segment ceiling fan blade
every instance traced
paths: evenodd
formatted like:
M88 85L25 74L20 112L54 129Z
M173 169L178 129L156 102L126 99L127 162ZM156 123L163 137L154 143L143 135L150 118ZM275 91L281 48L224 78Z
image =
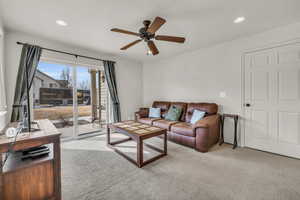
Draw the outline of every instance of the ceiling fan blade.
M139 36L139 34L137 33L125 30L116 28L112 28L114 29L111 29L111 31L120 33L132 35Z
M160 17L156 17L150 26L147 30L147 32L149 32L153 34L166 22L166 20Z
M151 51L153 55L155 55L159 53L159 52L156 46L153 41L148 41L147 43L149 48L150 48Z
M158 35L154 37L156 38L154 39L159 40L172 42L183 43L185 42L185 38L183 37L178 37L163 35Z
M133 42L132 42L125 46L121 48L121 50L125 50L134 45L140 42L141 41L143 40L140 39L138 40L137 40Z

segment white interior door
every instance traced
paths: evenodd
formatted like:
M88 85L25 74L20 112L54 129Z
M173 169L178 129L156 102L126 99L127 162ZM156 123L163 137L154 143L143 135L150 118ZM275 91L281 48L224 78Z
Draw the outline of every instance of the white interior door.
M245 146L261 150L280 154L293 157L300 158L300 42L287 45L246 54L245 57L245 115L246 119L245 128Z

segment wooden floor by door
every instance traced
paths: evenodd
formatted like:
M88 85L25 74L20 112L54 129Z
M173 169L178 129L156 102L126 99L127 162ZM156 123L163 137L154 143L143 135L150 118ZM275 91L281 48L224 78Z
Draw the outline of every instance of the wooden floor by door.
M295 43L254 52L245 55L245 116L246 120L245 127L245 146L261 150L298 158L300 158L300 43Z

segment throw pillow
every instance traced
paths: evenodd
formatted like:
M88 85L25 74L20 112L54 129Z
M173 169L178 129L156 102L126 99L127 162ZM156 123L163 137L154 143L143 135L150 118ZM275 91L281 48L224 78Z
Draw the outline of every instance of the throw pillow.
M174 121L178 121L182 112L182 108L174 106L173 106L171 107L170 107L165 117L166 120Z
M149 118L160 118L161 116L161 109L159 108L150 108L149 111Z
M205 112L198 110L194 110L193 113L192 117L190 121L190 123L194 124L199 120L203 119L204 115L205 117Z

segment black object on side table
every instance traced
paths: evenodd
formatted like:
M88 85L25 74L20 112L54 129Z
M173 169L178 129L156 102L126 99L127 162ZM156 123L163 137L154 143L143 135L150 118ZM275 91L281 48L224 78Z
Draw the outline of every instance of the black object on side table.
M239 116L236 114L223 114L221 117L221 135L219 145L222 145L224 142L224 122L226 117L233 118L234 120L234 140L233 149L235 149L236 148L238 144L237 143L237 130L238 120Z

